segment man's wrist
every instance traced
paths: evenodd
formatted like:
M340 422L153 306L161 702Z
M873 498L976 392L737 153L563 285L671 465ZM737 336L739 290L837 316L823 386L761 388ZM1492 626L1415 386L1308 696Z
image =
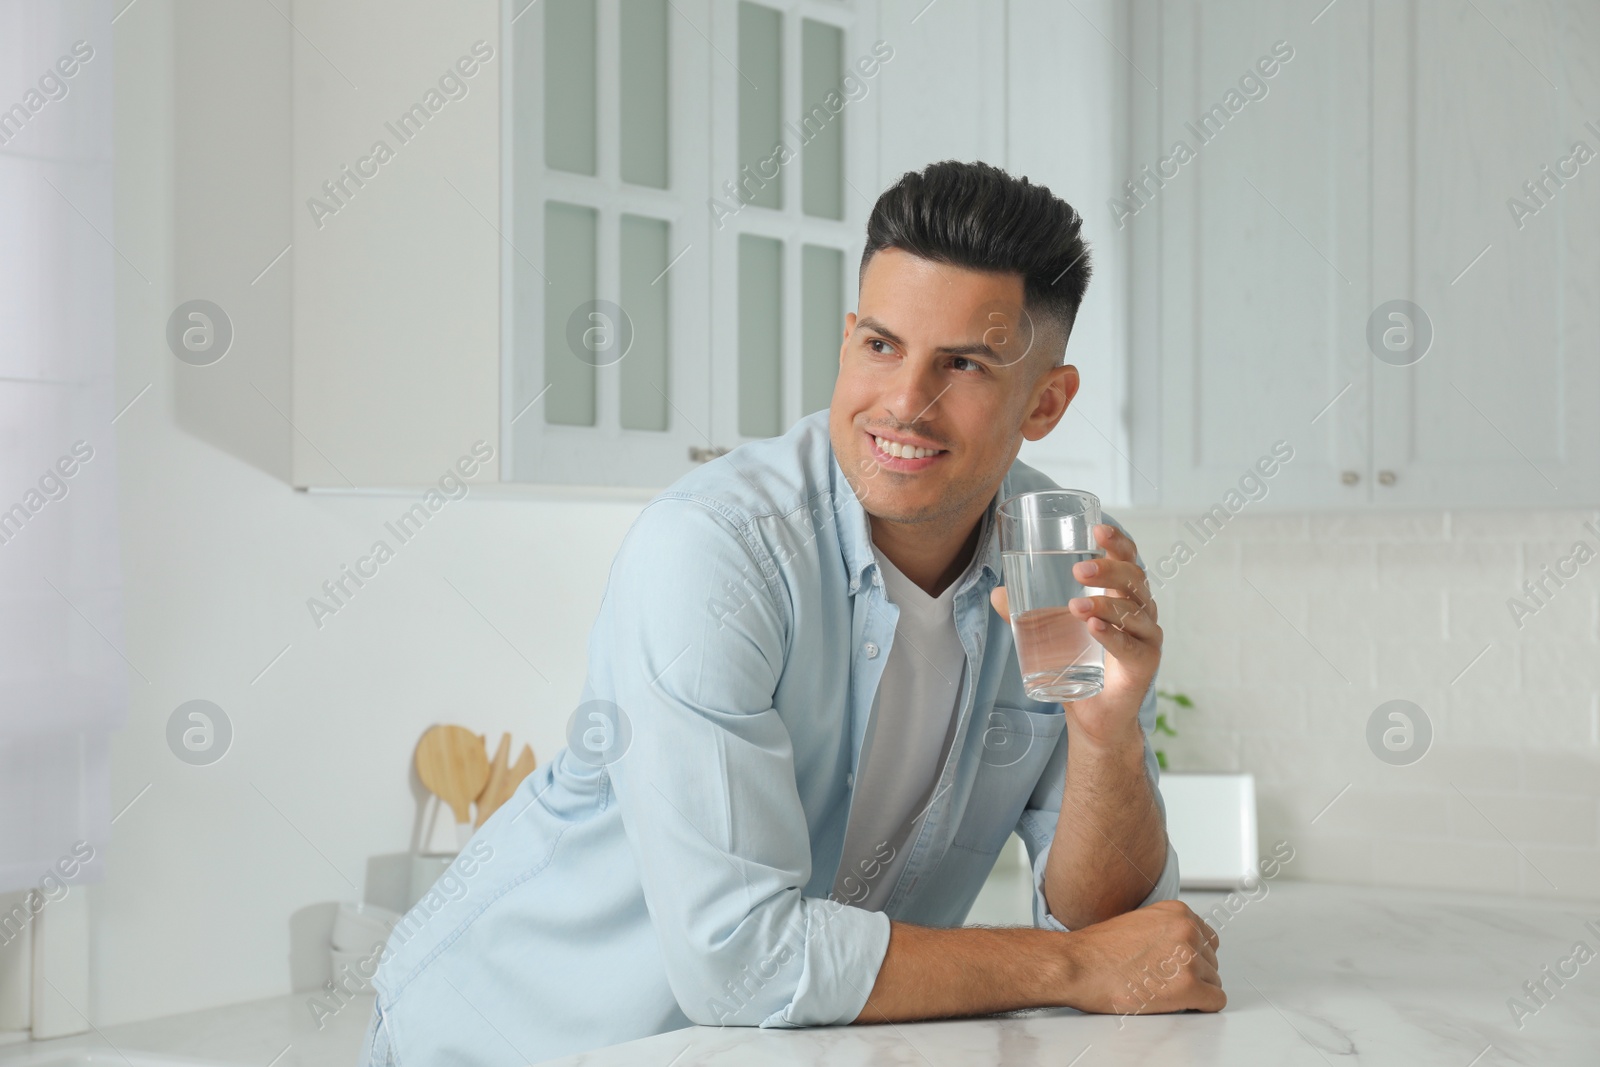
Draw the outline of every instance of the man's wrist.
M1068 710L1066 721L1069 751L1076 747L1080 754L1094 757L1098 761L1121 762L1142 767L1144 760L1145 735L1136 717L1115 733L1096 736L1083 728Z
M1052 1003L1073 1007L1084 981L1084 966L1078 952L1079 938L1074 932L1051 931L1055 939L1051 956L1053 963L1048 979L1048 997Z

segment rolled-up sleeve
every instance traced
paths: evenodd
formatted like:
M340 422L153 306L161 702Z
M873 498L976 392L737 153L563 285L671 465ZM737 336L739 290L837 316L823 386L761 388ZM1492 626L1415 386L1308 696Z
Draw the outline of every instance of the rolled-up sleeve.
M609 668L591 672L583 700L612 700L618 709L618 751L607 765L673 994L685 1016L697 1023L787 1027L850 1022L863 1008L888 946L888 916L801 893L811 876L810 834L796 781L791 739L772 701L784 666L791 617L769 555L711 503L682 497L659 497L643 509L615 558L591 642L590 659Z
M1063 738L1019 818L1016 831L1023 841L1030 859L1032 890L1032 916L1035 927L1063 931L1069 929L1049 912L1044 893L1044 878L1059 816L1065 781L1067 738ZM1167 823L1165 804L1159 789L1159 763L1152 744L1157 712L1158 669L1143 698L1138 715L1144 738L1145 769L1163 826ZM1163 868L1140 907L1177 897L1179 889L1179 864L1176 852L1169 839ZM1105 521L1122 529L1121 524L1109 516L1104 516ZM1136 554L1136 562L1143 568L1142 559Z

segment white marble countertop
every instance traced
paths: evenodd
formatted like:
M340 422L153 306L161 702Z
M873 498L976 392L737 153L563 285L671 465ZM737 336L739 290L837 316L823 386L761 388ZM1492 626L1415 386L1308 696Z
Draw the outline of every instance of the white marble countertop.
M308 1004L311 993L298 993L132 1023L109 1026L78 1036L0 1047L0 1065L10 1067L269 1067L355 1067L372 1009L372 993L354 995L320 1027Z
M551 1065L800 1065L905 1064L918 1067L979 1063L1081 1067L1127 1064L1313 1065L1321 1062L1468 1067L1600 1065L1600 903L1558 902L1271 881L1221 926L1220 964L1230 1003L1221 1013L1133 1017L1086 1016L1065 1008L941 1022L787 1030L693 1027L557 1061ZM78 1037L0 1049L0 1065L194 1064L233 1067L353 1067L370 1011L371 996L356 998L319 1031L301 994L101 1029ZM1570 957L1580 941L1597 954L1560 985L1542 1006L1523 987ZM1204 915L1222 898L1222 894L1185 893L1183 898ZM1515 996L1534 1009L1516 1024L1507 1002Z
M918 1067L991 1063L1061 1067L1149 1064L1284 1065L1353 1062L1369 1065L1464 1067L1600 1065L1600 901L1588 904L1269 881L1222 926L1219 965L1230 1002L1222 1012L1121 1018L1057 1009L939 1022L787 1030L693 1027L548 1063L548 1067L611 1067L615 1065L861 1065L901 1064ZM1544 1005L1516 1026L1506 1002L1523 991L1522 986L1572 953L1579 940L1598 953ZM1182 898L1204 916L1222 894L1184 893Z

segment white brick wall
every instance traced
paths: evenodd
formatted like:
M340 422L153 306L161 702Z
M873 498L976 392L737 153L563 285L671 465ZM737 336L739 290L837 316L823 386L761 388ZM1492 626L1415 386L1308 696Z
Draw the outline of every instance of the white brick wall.
M1434 887L1566 898L1600 896L1600 558L1591 560L1518 628L1506 603L1582 539L1600 552L1596 511L1250 515L1247 507L1203 546L1181 515L1112 508L1136 540L1148 568L1184 539L1196 553L1155 591L1165 638L1161 688L1189 693L1198 707L1177 717L1180 734L1165 745L1173 770L1248 770L1257 776L1262 841L1290 840L1298 854L1285 876L1367 884ZM1366 724L1376 706L1395 697L1413 701L1429 715L1435 735L1426 756L1407 767L1384 764L1367 747Z

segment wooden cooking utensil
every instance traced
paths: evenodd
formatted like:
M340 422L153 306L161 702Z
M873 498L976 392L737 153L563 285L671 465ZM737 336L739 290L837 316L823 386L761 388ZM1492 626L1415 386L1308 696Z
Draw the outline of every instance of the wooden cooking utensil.
M450 807L456 821L458 843L463 844L471 834L471 803L483 790L490 773L484 736L457 725L432 726L419 740L414 757L417 772L424 785Z
M503 733L490 766L489 776L482 792L477 799L477 814L476 825L480 826L513 795L519 785L535 767L535 760L531 748L525 743L515 765L508 765L511 737L509 733Z

